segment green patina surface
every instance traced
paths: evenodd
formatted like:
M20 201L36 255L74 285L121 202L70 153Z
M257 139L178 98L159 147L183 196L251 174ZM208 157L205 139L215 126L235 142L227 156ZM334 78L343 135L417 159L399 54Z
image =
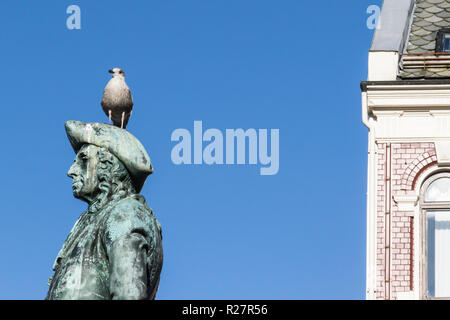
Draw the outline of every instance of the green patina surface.
M73 190L74 196L88 203L88 209L79 218L66 240L55 261L53 268L55 272L49 283L48 299L154 299L158 288L163 259L161 226L142 195L138 194L147 177L153 170L146 151L136 138L123 129L104 124L92 124L76 121L67 121L66 126L67 134L77 156L68 173L73 180Z

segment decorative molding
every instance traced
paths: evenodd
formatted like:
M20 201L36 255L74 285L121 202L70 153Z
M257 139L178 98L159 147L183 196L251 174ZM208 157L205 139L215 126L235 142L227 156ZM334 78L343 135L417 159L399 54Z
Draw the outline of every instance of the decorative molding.
M392 109L398 109L403 110L407 109L418 110L429 110L435 108L448 108L450 111L450 87L447 85L442 85L440 89L420 89L406 88L402 87L400 91L398 88L393 88L389 90L368 90L368 110L370 111L377 108Z
M436 141L435 144L437 159L438 166L449 166L450 164L450 137L449 139L445 139L439 140Z
M369 113L374 110L398 110L403 111L408 110L417 111L426 111L434 109L438 109L450 111L450 84L430 84L426 83L406 85L395 84L367 85L367 106Z
M412 190L418 177L422 172L426 168L436 163L437 159L435 151L436 150L430 149L412 161L406 169L403 174L402 179L402 190Z
M418 203L419 197L414 193L410 193L406 195L394 195L393 198L394 202L398 205L399 211L412 211L411 216L414 216L414 210Z
M432 141L449 138L450 134L450 107L444 114L440 111L434 110L432 112L414 111L406 111L402 112L396 111L377 110L372 113L376 119L374 127L375 131L376 139L385 139L389 140L394 139L417 139L417 141L425 139Z

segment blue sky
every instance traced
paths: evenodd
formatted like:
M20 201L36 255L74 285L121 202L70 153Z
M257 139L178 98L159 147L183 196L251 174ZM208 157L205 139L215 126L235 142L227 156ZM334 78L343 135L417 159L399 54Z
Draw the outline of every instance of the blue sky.
M44 299L53 262L67 235L86 205L71 195L71 180L66 174L75 156L64 132L64 121L108 122L99 104L103 90L110 77L106 70L116 66L124 68L136 105L128 129L146 146L156 172L149 177L142 191L163 227L164 264L157 299L365 299L365 216L367 129L361 124L361 100L359 82L366 79L368 53L373 31L366 27L366 8L371 4L381 5L381 0L317 1L220 0L122 1L49 1L2 0L0 4L0 87L2 122L0 129L3 147L0 158L3 180L0 189L1 230L0 235L0 299ZM179 127L193 131L194 120L202 120L204 129L280 129L280 169L277 175L261 176L256 165L174 165L171 160L171 133ZM81 30L68 30L66 8L73 3L81 7Z

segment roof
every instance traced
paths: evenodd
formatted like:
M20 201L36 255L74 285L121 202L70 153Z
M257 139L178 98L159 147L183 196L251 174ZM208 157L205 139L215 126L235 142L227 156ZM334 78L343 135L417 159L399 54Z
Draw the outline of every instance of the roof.
M377 26L374 35L370 51L372 52L377 51L391 51L402 52L408 35L411 17L415 2L414 0L384 0L383 7L379 19L380 23Z
M409 34L407 45L404 51L407 55L403 55L400 65L399 79L410 79L445 78L450 78L450 57L447 55L435 55L436 43L436 39L438 31L444 28L450 28L450 0L416 0L416 4L412 16L412 22Z

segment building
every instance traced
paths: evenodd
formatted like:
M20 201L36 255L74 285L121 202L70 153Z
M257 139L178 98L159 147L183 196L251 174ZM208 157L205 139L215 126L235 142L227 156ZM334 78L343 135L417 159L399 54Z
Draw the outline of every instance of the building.
M423 299L450 298L450 0L385 0L381 11L378 28L375 32L369 55L368 80L361 83L362 95L362 120L369 132L367 203L367 299Z

